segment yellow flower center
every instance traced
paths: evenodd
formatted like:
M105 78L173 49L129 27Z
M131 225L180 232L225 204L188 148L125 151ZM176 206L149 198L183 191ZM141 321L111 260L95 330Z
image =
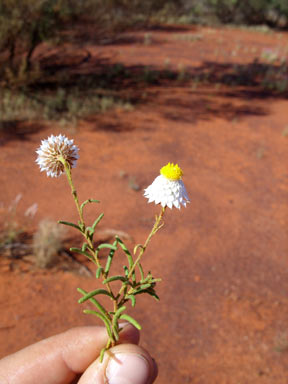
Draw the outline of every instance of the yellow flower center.
M160 173L162 175L168 179L171 180L180 180L183 175L183 172L180 167L176 164L175 165L172 163L168 163L167 165L161 168Z

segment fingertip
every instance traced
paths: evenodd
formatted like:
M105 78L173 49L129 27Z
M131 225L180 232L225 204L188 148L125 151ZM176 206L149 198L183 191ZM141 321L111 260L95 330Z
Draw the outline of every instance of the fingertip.
M98 358L94 363L92 363L82 376L78 384L152 384L157 376L157 367L154 361L146 350L134 344L122 344L112 348L105 353L103 362L101 364Z
M121 330L119 334L119 344L121 343L134 344L138 345L140 338L140 334L139 330L129 323L120 323L119 326Z

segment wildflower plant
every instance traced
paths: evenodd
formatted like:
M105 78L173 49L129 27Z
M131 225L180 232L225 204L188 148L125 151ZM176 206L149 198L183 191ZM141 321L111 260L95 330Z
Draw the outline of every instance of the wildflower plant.
M162 280L153 276L151 272L145 273L141 263L142 258L152 238L163 226L163 216L168 205L169 209L173 207L180 209L181 205L185 206L189 199L182 178L183 173L179 166L169 163L161 169L160 174L144 192L144 196L156 204L161 204L161 211L156 217L153 227L144 244L137 244L131 252L120 237L116 235L113 244L103 243L96 246L93 239L97 226L105 215L101 213L91 225L87 225L84 220L84 211L90 203L100 203L94 199L88 199L80 204L72 178L72 168L76 166L78 158L78 148L72 141L62 135L57 136L50 136L47 140L43 140L40 147L36 152L38 156L36 160L42 171L46 171L48 177L58 177L65 172L70 186L75 205L79 215L78 223L59 221L59 223L75 228L84 238L82 248L70 248L70 250L85 256L95 264L96 272L96 278L101 286L90 292L78 287L78 290L82 297L77 301L81 304L89 301L95 306L95 310L84 309L84 314L91 314L101 319L106 327L108 338L108 342L101 352L99 361L103 361L104 352L117 343L121 329L119 322L123 320L129 322L140 330L141 326L134 318L127 314L127 304L129 301L134 308L140 294L148 294L158 301L159 299L155 289L157 283ZM127 265L123 266L122 274L112 275L110 271L117 250L124 252L127 258ZM107 295L111 301L111 308L107 309L98 299ZM99 252L103 249L108 249L109 253L103 262L99 257ZM117 285L118 291L114 290Z

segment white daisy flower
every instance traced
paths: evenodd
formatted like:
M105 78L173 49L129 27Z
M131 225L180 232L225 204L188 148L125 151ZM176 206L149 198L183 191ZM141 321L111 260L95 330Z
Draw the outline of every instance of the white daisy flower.
M66 136L59 134L61 135L55 136L51 135L47 140L42 140L39 148L36 152L38 155L36 162L39 165L41 172L46 170L47 176L54 177L58 177L65 171L63 163L63 159L64 160L69 163L71 168L76 166L77 159L79 158L78 153L78 149L76 145L73 145L73 140L69 140Z
M170 209L174 206L179 209L181 208L181 204L186 207L187 202L189 202L189 198L182 180L183 173L180 167L177 164L169 163L165 166L160 169L160 175L155 179L151 185L144 190L144 196L148 198L148 202L155 202L155 204L161 204L163 207L168 206Z

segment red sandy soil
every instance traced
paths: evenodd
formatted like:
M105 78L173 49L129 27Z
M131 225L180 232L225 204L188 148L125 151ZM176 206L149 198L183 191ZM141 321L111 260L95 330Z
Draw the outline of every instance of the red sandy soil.
M164 70L165 66L192 74L188 80L176 79L143 86L135 83L127 91L134 95L138 94L141 101L129 112L119 109L81 121L76 129L38 122L21 124L1 132L0 165L0 200L3 208L7 207L19 192L23 195L17 211L17 220L22 221L24 210L35 202L39 206L35 221L45 218L75 221L77 217L65 178L49 179L35 165L35 150L47 135L62 133L74 139L80 150L80 159L73 175L81 200L91 197L101 200L101 205L93 206L86 215L89 222L102 211L106 213L99 229L103 230L124 230L133 240L127 240L129 246L145 241L159 207L147 203L141 192L156 177L161 166L169 162L178 162L185 172L184 181L192 203L185 209L168 211L165 220L165 226L152 241L143 262L144 267L163 279L158 288L160 304L149 297L140 298L135 309L129 311L143 326L141 344L153 354L159 365L158 383L237 384L288 384L288 240L287 113L288 107L287 94L265 91L259 83L244 80L239 83L227 82L235 64L245 72L266 48L287 56L287 34L230 29L195 28L179 29L149 31L126 34L118 40L105 45L86 44L92 55L91 60L81 66L81 71L91 71L100 56L110 63L121 63L132 69L145 65ZM74 326L98 323L94 318L81 314L76 288L94 289L96 280L65 269L39 270L31 264L9 259L3 255L0 262L0 357L11 353L29 344ZM209 80L196 86L193 77L212 72ZM120 255L116 264L122 267L124 260ZM132 184L141 187L137 192Z

